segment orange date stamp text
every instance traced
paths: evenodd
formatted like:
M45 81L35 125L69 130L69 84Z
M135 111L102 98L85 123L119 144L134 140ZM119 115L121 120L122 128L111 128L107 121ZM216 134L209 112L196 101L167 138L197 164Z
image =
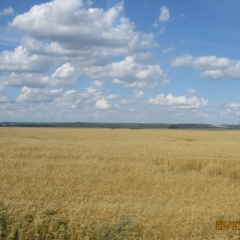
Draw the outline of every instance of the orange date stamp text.
M218 220L220 221L216 221L216 230L240 230L240 220L234 221L222 221Z

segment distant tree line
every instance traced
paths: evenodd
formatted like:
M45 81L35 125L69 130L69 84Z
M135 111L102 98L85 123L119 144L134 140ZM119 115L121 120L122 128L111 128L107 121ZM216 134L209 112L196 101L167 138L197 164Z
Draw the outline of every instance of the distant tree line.
M168 126L168 129L179 129L179 127L177 125L173 124L172 124Z

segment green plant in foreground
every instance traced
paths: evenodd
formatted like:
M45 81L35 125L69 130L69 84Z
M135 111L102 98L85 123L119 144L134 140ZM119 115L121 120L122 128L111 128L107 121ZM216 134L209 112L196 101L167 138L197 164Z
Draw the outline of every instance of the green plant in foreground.
M11 220L12 219L8 218L8 208L1 200L0 203L0 235L1 239L5 239L7 237L9 229L9 225L11 224Z
M71 233L71 229L69 225L69 219L61 214L56 210L50 209L44 212L40 213L34 213L30 212L26 214L22 215L18 215L13 209L11 209L2 202L0 202L0 239L3 240L7 239L11 240L26 239L41 240L52 239L72 239ZM89 239L94 240L113 240L136 239L137 235L139 235L139 230L138 226L129 216L123 216L116 222L110 219L106 220L95 229L91 235L90 233ZM74 237L81 237L77 235ZM82 238L86 236L81 235Z
M118 223L114 224L110 222L112 221L108 220L107 220L100 225L94 233L92 238L90 239L95 240L110 240L114 239L118 240L129 239L132 235L133 237L134 231L138 227L137 225L133 220L128 217L122 217Z

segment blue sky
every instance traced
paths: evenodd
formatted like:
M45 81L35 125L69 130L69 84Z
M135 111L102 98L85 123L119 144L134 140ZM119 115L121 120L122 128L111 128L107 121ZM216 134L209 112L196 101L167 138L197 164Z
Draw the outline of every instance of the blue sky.
M127 0L123 1L115 0L62 0L44 1L40 0L22 1L9 0L0 2L0 121L74 122L78 121L101 122L179 123L239 124L240 115L240 51L239 47L240 33L240 2L236 0L196 0L192 1L164 0Z

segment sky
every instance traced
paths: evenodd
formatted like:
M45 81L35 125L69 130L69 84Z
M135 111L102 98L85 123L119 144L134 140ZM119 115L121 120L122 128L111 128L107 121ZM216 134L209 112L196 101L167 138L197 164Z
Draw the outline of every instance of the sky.
M3 0L0 4L0 122L8 121L15 122L79 122L185 123L234 124L240 124L240 0L234 0L127 0L123 1L117 0L31 0L27 1Z

